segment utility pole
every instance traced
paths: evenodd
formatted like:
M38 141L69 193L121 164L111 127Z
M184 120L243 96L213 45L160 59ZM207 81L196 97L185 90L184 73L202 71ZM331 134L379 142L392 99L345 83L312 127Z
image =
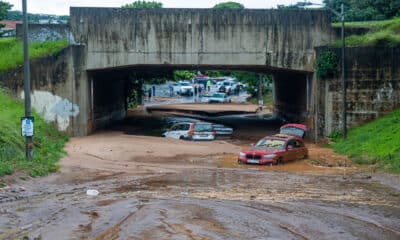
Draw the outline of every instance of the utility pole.
M28 28L27 7L26 0L22 0L23 14L23 42L24 64L24 86L25 114L25 118L29 119L32 117L31 108L31 98L30 93L31 89L30 78L29 53L28 44ZM33 157L33 133L25 135L26 139L26 160L31 161ZM29 120L29 122L33 127L33 122Z
M258 101L259 109L262 110L263 106L262 91L263 84L262 79L263 79L261 74L259 74L259 79L258 94Z
M341 19L341 40L342 44L341 51L341 61L342 65L341 67L342 73L341 75L342 85L342 134L343 139L347 139L347 110L346 112L347 104L346 100L347 92L347 87L346 78L345 74L346 74L345 53L345 24L344 19L345 21L344 9L344 5L342 1L341 6L341 11L340 15Z

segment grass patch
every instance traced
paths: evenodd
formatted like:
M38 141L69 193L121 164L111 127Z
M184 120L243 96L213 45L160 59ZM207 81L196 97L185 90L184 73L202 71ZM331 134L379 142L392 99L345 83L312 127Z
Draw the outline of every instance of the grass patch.
M26 172L32 177L46 175L57 170L58 166L57 162L65 153L63 149L65 143L69 138L65 135L60 133L53 127L44 121L38 114L34 113L35 121L34 152L34 160L29 162L25 160L25 138L21 136L20 129L20 117L24 115L24 107L23 103L11 98L4 90L0 88L0 172L0 176L13 173L18 170Z
M10 69L23 64L23 46L22 41L20 41L15 38L4 38L0 40L0 72ZM68 41L49 41L45 42L34 42L29 44L29 53L30 59L38 58L40 57L53 55L58 52L62 49L68 46Z
M381 45L392 46L396 46L400 45L400 18L394 18L394 19L382 21L364 22L353 22L345 23L346 28L363 27L371 29L365 34L363 35L353 35L346 37L345 41L347 46L376 46ZM333 43L332 45L337 47L341 46L341 41L339 40ZM340 26L340 23L336 23L332 26Z
M272 90L268 90L267 92L264 92L263 97L263 105L268 108L271 109L273 108L273 97ZM251 103L259 105L258 104L258 98L256 95L255 97L251 97L248 101Z
M376 165L383 170L396 173L400 173L400 108L388 115L380 118L372 122L357 128L351 129L348 134L348 138L344 141L338 136L332 144L334 151L349 156L355 163Z

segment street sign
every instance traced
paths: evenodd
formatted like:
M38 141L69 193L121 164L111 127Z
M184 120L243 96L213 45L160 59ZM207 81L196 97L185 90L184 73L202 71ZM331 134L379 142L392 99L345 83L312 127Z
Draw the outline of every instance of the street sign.
M25 137L30 137L34 136L34 117L22 117L21 120L21 135Z

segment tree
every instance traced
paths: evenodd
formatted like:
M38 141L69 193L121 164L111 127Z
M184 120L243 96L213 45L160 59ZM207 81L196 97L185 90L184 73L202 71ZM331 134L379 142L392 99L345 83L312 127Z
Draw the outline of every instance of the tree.
M340 12L340 6L343 1L346 15L345 16L346 21L362 21L379 20L388 19L392 18L396 16L400 16L400 0L324 0L324 4L329 7L334 9ZM333 20L340 21L336 16Z
M128 4L123 5L122 8L162 8L163 6L164 5L160 2L150 1L135 1L135 2Z
M222 2L224 3L219 3L214 6L214 8L233 9L244 9L245 7L241 3L233 2Z
M7 2L0 1L0 20L3 20L7 14L8 10L10 10L11 9L13 5L12 5ZM0 24L0 37L3 33L1 30L4 26L4 24Z

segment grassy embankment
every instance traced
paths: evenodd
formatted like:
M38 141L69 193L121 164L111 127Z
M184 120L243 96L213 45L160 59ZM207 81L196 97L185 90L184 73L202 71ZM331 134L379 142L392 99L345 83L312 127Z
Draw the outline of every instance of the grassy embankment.
M366 34L362 35L355 35L347 36L345 41L347 46L374 46L378 45L391 46L396 46L400 45L400 18L393 18L395 19L381 21L361 22L351 22L345 23L346 28L368 28L369 30ZM335 42L334 41L333 46L341 46L341 41L339 40ZM334 23L333 26L337 27L341 26L340 23Z
M34 160L29 162L25 160L25 139L21 136L20 129L20 117L24 115L24 106L22 102L11 97L5 90L0 88L0 176L11 174L16 171L23 171L32 176L42 176L58 170L57 162L64 153L63 147L68 138L64 135L60 133L53 127L46 123L38 114L34 113L35 119L34 155ZM22 43L13 38L0 39L0 72L13 68L23 63L23 56ZM64 41L55 42L33 43L30 46L30 58L37 58L54 54L69 44Z
M375 165L379 168L389 172L400 173L400 108L392 113L360 127L349 130L347 141L344 141L338 138L338 141L332 144L334 151L343 154L350 156L355 163ZM369 31L363 35L353 35L346 37L346 46L396 46L400 45L400 18L396 18L391 20L367 22L351 22L345 23L346 28L358 27L369 28ZM342 42L338 41L333 44L336 46L340 46ZM340 23L335 23L334 26L340 26Z
M400 173L400 109L397 109L390 114L360 127L352 129L348 133L348 138L344 141L338 136L332 144L334 151L343 154L348 155L355 163L375 165L379 168L389 172Z

